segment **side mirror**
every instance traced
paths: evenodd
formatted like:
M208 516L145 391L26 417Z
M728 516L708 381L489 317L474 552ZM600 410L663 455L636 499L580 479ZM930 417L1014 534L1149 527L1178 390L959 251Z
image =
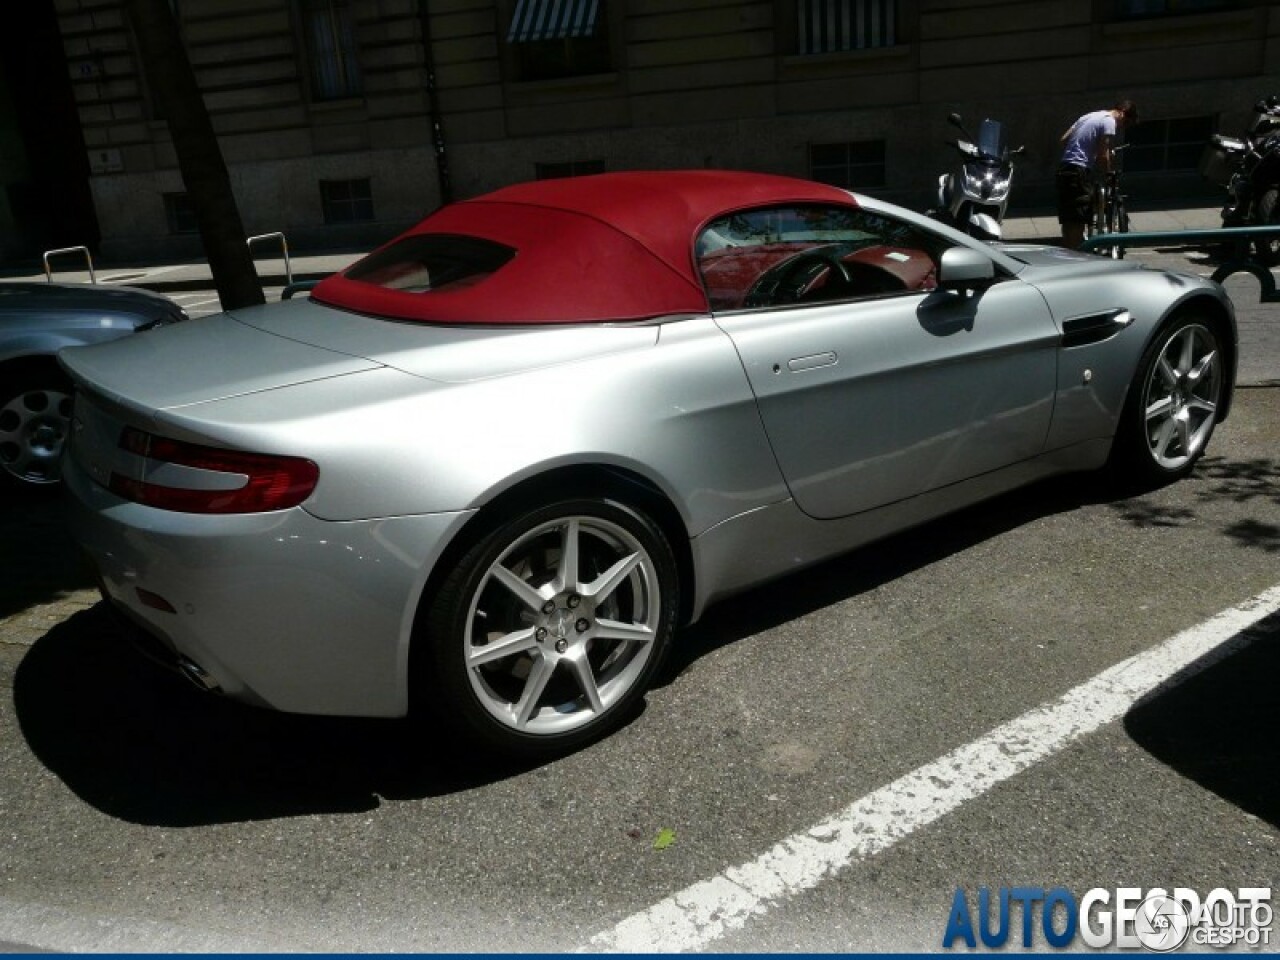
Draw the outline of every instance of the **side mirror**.
M995 266L992 260L978 251L963 247L954 247L944 250L938 270L938 286L943 289L973 289L988 286L995 281Z

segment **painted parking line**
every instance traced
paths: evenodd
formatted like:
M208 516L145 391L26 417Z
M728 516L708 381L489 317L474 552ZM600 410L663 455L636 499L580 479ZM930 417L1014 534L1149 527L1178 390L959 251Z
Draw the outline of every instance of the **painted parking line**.
M692 885L630 917L591 939L584 951L669 952L697 950L746 925L851 864L872 857L1086 735L1124 716L1142 697L1175 680L1203 670L1252 642L1251 628L1280 609L1279 585L1116 665L1049 702L850 804L842 811L806 831L793 834L756 859Z

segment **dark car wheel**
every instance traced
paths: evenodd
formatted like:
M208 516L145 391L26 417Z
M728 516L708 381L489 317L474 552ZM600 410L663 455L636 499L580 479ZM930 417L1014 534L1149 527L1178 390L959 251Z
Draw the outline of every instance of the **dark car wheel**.
M416 677L417 696L432 708L432 713L486 747L514 756L540 758L575 749L617 728L644 693L663 658L675 625L678 587L675 562L664 534L650 518L623 503L602 499L568 499L525 512L494 527L469 548L436 591L425 626L430 665Z
M31 489L54 487L61 479L60 455L70 427L72 392L70 382L54 367L40 366L21 371L0 388L0 480L8 485Z
M1213 324L1198 318L1184 315L1163 327L1147 348L1138 367L1138 375L1131 386L1117 434L1113 458L1125 478L1144 486L1173 481L1186 475L1204 452L1216 425L1225 387L1224 360L1219 335Z

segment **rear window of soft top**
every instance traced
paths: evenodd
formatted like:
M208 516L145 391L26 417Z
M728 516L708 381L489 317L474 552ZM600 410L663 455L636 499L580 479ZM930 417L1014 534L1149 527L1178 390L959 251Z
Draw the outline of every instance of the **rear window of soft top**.
M438 234L418 234L402 238L353 265L345 274L346 278L389 289L413 293L441 292L471 286L490 276L512 259L516 253L514 249L491 241L469 236Z

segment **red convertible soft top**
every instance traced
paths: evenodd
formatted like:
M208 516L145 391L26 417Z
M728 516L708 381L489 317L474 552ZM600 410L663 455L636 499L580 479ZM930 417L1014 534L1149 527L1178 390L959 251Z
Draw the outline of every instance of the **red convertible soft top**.
M855 203L846 191L809 181L764 174L701 170L617 173L523 183L440 209L409 231L312 290L313 299L339 308L396 319L433 323L520 324L622 321L708 311L707 297L694 265L693 246L698 232L709 220L737 210L776 203Z

